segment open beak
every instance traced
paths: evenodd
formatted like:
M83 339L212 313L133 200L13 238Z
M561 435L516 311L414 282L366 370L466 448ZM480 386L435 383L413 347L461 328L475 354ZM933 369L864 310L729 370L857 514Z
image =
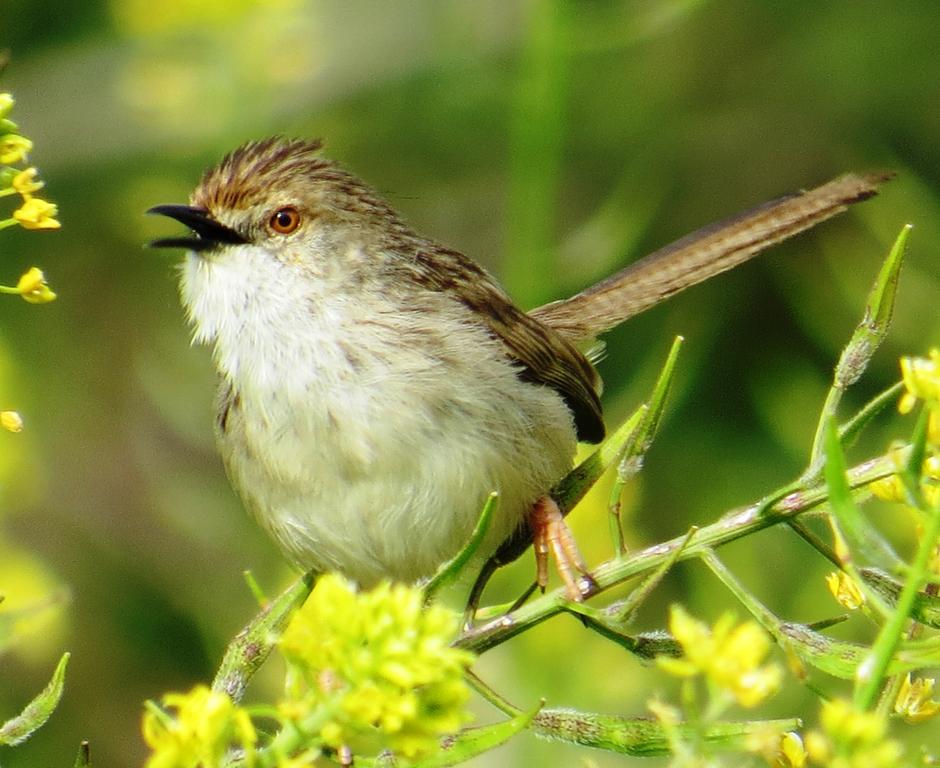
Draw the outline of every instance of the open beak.
M164 238L152 241L149 246L155 248L183 248L197 252L210 250L222 244L241 244L248 242L238 233L214 220L205 209L189 206L168 204L151 207L146 213L167 216L183 224L192 230L193 236L189 237Z

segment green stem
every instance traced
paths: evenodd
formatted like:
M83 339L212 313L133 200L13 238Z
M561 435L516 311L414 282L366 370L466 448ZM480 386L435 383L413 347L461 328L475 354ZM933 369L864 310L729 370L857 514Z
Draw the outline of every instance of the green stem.
M691 540L684 534L671 540L625 556L614 558L591 570L596 584L588 596L606 591L640 574L651 571L675 556L676 550L681 549L678 561L699 557L706 551L786 521L828 501L828 490L821 484L808 489L792 482L756 503L730 512L714 523L701 528ZM563 587L547 593L512 612L466 630L454 644L481 654L538 624L566 610L568 603ZM895 463L889 454L863 463L849 471L848 480L851 487L858 488L895 473Z
M838 406L844 393L844 389L836 381L829 389L818 421L811 451L811 456L805 480L810 483L817 481L821 476L825 459L825 444L829 423L836 423L835 419Z
M936 508L930 510L915 559L903 586L894 610L889 616L873 645L871 653L860 665L856 675L856 689L854 699L856 706L866 710L871 708L877 700L882 683L895 652L899 645L919 592L928 579L930 560L940 537L940 509Z
M513 705L504 697L491 687L472 671L468 670L466 674L466 678L471 687L487 701L506 715L513 717L518 715L523 711Z
M701 552L701 558L708 567L744 606L765 630L776 638L780 633L781 620L744 587L742 583L737 579L718 557L713 550L709 549Z
M791 519L788 523L790 528L799 536L817 551L821 555L838 568L843 567L837 556L831 547L802 521L798 519Z

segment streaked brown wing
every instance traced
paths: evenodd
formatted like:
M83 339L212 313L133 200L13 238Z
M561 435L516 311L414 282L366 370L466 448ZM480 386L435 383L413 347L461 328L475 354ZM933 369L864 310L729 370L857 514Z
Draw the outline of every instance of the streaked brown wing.
M507 356L521 366L520 376L523 380L552 387L561 395L573 413L579 440L595 443L600 442L605 434L599 397L600 379L593 367L584 355L552 329L518 309L485 270L460 252L426 241L421 241L406 265L415 279L433 290L445 291L472 310L475 316L504 344Z

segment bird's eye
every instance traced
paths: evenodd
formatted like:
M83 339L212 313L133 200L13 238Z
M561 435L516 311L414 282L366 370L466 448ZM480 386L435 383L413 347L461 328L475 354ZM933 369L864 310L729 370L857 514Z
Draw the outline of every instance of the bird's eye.
M275 232L286 235L295 231L299 226L301 219L299 212L293 206L287 206L277 210L269 220L269 226Z

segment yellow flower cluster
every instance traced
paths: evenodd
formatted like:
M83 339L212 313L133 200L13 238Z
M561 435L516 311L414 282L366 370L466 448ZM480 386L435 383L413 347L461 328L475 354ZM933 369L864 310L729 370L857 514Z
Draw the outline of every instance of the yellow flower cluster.
M205 766L221 766L230 750L243 751L250 766L257 738L257 734L247 712L235 705L226 694L212 691L201 684L185 694L177 693L168 694L162 699L166 710L174 710L172 714L153 705L145 712L142 729L145 741L152 750L144 768L194 768Z
M683 658L657 657L657 664L666 671L680 677L704 676L710 683L731 694L738 703L746 707L756 706L778 689L782 678L782 669L776 664L761 666L770 649L770 641L766 633L752 620L736 626L734 616L725 613L712 628L692 617L679 605L672 605L670 617L670 631L683 649Z
M18 195L23 199L20 205L7 219L0 219L0 229L17 225L30 230L46 230L57 229L61 226L57 218L57 206L35 195L44 185L38 177L38 171L33 166L22 169L13 166L26 161L28 152L32 149L32 142L17 132L17 125L8 117L15 102L9 93L0 93L0 197ZM0 286L0 293L15 294L32 303L46 303L55 299L56 295L48 286L41 271L34 266L22 276L16 286Z
M18 193L22 198L22 203L10 219L0 220L0 229L17 224L27 229L56 229L61 226L56 218L57 210L55 205L33 195L44 185L37 179L38 173L35 168L18 169L10 167L25 162L33 146L30 140L16 132L18 127L8 116L15 102L9 93L0 93L0 166L9 166L2 169L2 183L0 183L0 197Z
M279 648L292 667L287 699L281 706L281 717L302 732L314 727L325 744L334 748L351 747L356 755L365 748L388 749L402 757L413 758L437 749L440 737L455 732L469 719L465 707L469 692L464 675L474 655L450 646L459 626L455 614L438 606L425 607L423 592L414 587L384 583L368 592L357 592L353 585L336 575L323 576L282 637Z
M845 699L834 699L823 703L820 715L821 730L814 730L807 734L805 740L806 752L812 764L835 768L895 768L900 765L903 752L899 743L887 737L887 720L884 715L870 711L860 711Z

